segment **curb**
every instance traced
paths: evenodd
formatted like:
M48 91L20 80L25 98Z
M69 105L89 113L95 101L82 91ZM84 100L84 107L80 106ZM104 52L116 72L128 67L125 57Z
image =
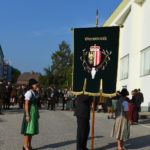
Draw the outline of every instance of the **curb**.
M140 114L139 117L141 119L150 119L150 115Z

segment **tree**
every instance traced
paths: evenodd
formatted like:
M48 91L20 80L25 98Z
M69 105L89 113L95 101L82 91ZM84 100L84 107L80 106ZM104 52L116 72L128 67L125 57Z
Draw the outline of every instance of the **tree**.
M53 75L51 71L51 67L49 66L48 68L44 68L44 70L45 74L40 76L39 78L39 82L42 87L46 88L50 86L53 86Z
M16 68L12 67L12 83L16 83L18 78L21 74L20 70L19 70Z
M67 75L71 74L72 62L72 57L71 50L68 44L64 41L63 40L61 44L59 44L59 50L52 54L51 60L52 58L52 64L51 69L54 79L53 77L53 82L55 86L59 88L63 88L69 86L70 86L70 77Z
M41 87L46 88L49 86L48 81L48 79L46 75L41 75L39 78L39 83Z
M51 58L52 60L52 65L44 69L45 74L41 76L40 75L39 81L40 83L43 87L54 86L58 88L62 89L66 87L71 87L72 83L72 70L73 54L71 52L69 45L64 41L62 41L60 45L59 43L59 50L58 50L52 54Z
M72 83L73 71L73 54L70 55L70 62L71 60L70 64L71 64L69 67L67 71L66 78L66 83L67 87L72 87Z

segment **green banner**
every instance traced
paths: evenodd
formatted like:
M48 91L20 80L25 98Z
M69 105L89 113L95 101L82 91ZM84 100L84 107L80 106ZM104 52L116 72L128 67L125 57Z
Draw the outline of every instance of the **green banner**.
M74 61L73 82L73 90L76 95L82 94L83 93L91 95L99 95L100 93L100 89L102 89L103 94L107 95L108 94L112 94L116 92L117 69L118 65L118 58L119 36L119 27L97 27L93 28L75 28L74 31Z

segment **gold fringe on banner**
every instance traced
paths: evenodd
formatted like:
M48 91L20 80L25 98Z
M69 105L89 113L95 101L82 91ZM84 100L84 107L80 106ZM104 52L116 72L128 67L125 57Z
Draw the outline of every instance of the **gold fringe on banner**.
M108 97L112 97L116 96L116 93L106 94L108 93L93 93L85 91L81 91L79 92L73 92L74 95L79 95L83 94L91 96L97 96Z
M108 93L102 93L102 96L105 97L112 97L116 96L116 93L106 94Z
M108 97L112 97L116 96L116 93L106 94L108 93L103 93L103 81L101 78L100 83L100 89L99 93L95 93L87 92L86 89L87 79L85 78L83 87L83 91L77 92L73 91L74 96L75 95L79 95L83 94L91 96L95 96Z

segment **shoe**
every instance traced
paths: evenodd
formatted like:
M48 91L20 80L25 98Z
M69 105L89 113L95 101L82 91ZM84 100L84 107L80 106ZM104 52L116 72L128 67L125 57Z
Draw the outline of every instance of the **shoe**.
M117 150L127 150L124 146L121 148L117 148Z
M26 150L24 146L23 145L22 150ZM33 150L32 146L30 149L31 150Z
M24 147L24 145L22 149L25 150L26 150Z

